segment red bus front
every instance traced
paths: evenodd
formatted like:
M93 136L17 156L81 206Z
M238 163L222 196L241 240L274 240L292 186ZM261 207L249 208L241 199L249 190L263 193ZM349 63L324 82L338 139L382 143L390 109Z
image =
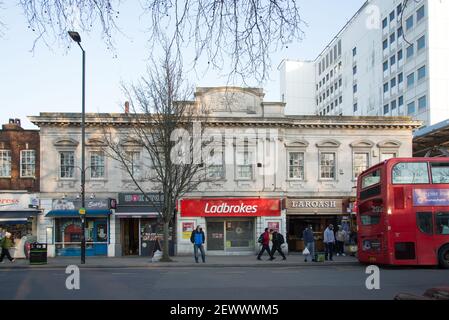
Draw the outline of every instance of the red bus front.
M443 267L449 268L449 158L394 158L379 164L367 170L359 176L357 189L358 209L357 217L359 233L358 251L360 262L367 263L398 265L435 265L439 264Z

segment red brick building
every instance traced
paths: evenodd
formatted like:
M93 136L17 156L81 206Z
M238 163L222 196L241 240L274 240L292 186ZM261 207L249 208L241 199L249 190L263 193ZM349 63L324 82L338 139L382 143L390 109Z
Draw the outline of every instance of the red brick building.
M27 130L22 128L19 119L10 119L8 124L4 124L0 132L0 233L0 237L7 231L12 234L14 241L14 246L11 251L12 256L19 258L25 257L25 241L33 241L37 234L37 226L39 214L40 166L40 136L38 130Z

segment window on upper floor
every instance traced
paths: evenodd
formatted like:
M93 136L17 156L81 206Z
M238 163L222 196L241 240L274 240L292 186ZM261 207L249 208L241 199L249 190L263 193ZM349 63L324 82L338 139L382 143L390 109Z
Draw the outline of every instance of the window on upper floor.
M407 46L406 53L407 58L411 58L414 54L414 46L413 44L409 46L408 48Z
M354 66L353 69L353 75L356 75L357 73L357 66Z
M352 51L353 56L356 56L357 54L357 47L354 47Z
M358 87L356 83L354 86L353 84L353 93L357 93Z
M390 57L390 64L391 66L395 65L396 61L396 56L394 55Z
M389 88L389 85L387 81L386 83L384 83L383 87L383 91L384 93L388 92Z
M413 15L409 17L406 21L406 29L407 31L411 29L412 27L413 29L414 21L414 17Z
M397 31L397 36L398 40L402 35L403 37L403 30L402 26L398 28Z
M417 11L417 23L421 21L424 18L425 14L425 7L424 5L420 7Z
M353 106L353 112L357 112L358 108L358 104L356 103L354 103Z
M105 156L103 152L99 151L95 151L90 153L90 170L91 174L90 177L94 179L101 179L105 177Z
M386 18L384 18L382 22L382 29L385 29L388 25L388 19Z
M394 10L390 13L389 18L390 23L393 22L393 21L395 17L395 11Z
M403 51L402 49L398 51L397 56L397 60L400 61L403 59Z
M389 113L389 104L385 104L387 105L384 105L383 110L383 114L385 115Z
M412 73L408 75L407 78L407 87L409 88L414 86L415 81L415 77L414 73Z
M391 79L390 84L390 88L394 88L396 85L396 78L395 77Z
M423 111L427 109L427 99L426 95L423 96L418 99L418 111Z
M11 177L11 151L9 150L0 150L0 177L3 178L7 178Z
M401 3L397 6L396 10L398 18L402 12L402 3Z
M425 35L424 35L418 39L417 42L417 47L418 51L419 51L425 48L426 44L426 42Z
M288 169L289 179L302 180L304 180L304 152L297 152L289 151L288 154Z
M393 100L390 105L391 107L391 109L392 111L396 109L397 105L397 104L396 100Z
M403 96L400 96L398 99L398 105L399 107L404 105L404 101Z
M253 152L252 152L248 150L241 150L236 152L236 178L239 180L252 180L253 178L253 167L254 169L253 162Z
M224 150L224 146L220 147L222 148L214 148L210 150L209 155L207 159L205 159L206 165L206 172L207 178L213 180L217 180L224 179L225 177L224 153L223 150Z
M396 38L395 32L394 34L393 32L390 36L390 44L393 44L395 42Z
M341 95L339 98L339 103L342 104L343 100Z
M128 176L130 172L134 178L139 179L141 178L141 153L138 151L126 151L125 154L126 158L124 159L126 166L129 169L123 168L126 172Z
M320 152L320 179L329 180L335 180L336 176L336 153L332 152Z
M383 70L384 72L388 70L388 60L386 60L383 64Z
M74 178L74 170L75 166L74 157L74 151L62 151L60 152L59 153L60 164L59 177L62 179L69 179Z
M354 152L353 155L353 178L356 179L363 172L369 168L369 153L367 152Z
M25 178L28 177L35 177L35 150L22 150L21 152L20 165L20 176Z
M414 102L410 102L407 106L407 114L410 115L414 114L415 112L415 102L413 101Z
M339 79L339 87L342 87L342 79Z
M418 72L418 81L426 77L426 66L423 66L419 68L417 74Z
M403 73L402 72L398 74L398 84L401 84L403 81Z
M383 42L383 50L386 50L388 47L388 41L386 38Z

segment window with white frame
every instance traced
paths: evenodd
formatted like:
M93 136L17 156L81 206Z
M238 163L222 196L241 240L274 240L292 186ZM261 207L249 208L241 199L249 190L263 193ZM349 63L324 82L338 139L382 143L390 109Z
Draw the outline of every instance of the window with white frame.
M91 152L90 159L91 178L96 179L100 179L105 177L105 157L103 152L99 151L93 151L95 152Z
M59 151L60 165L60 172L59 177L63 179L72 178L74 178L74 151L61 151L60 153Z
M126 154L126 164L129 170L134 178L139 178L141 173L141 153L138 151L127 151ZM126 172L127 176L130 173Z
M320 179L330 180L334 180L336 177L336 154L333 152L321 152L320 155Z
M210 151L208 158L206 160L206 175L208 179L217 180L224 179L225 175L224 164L224 153L218 147L217 149L213 148Z
M398 155L394 152L383 152L382 154L381 152L380 158L380 162L382 162L389 159L394 158L398 157L396 156Z
M0 177L10 177L11 175L11 151L9 150L0 150Z
M22 150L21 152L20 165L20 176L23 177L34 177L35 175L35 150Z
M302 180L304 180L304 152L291 151L289 152L288 153L288 165L289 179Z
M236 152L236 178L239 180L251 180L253 177L253 154L251 151L247 150L241 150Z
M354 152L353 155L353 177L355 180L358 176L360 174L364 171L369 168L369 153L367 152Z

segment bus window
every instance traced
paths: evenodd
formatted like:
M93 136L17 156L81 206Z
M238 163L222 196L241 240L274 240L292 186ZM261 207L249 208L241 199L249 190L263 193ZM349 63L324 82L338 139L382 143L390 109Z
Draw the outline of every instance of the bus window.
M432 181L435 184L444 184L449 183L449 163L431 163L431 167Z
M414 162L416 163L410 162L402 162L404 163L399 163L394 166L392 172L392 180L393 184L428 184L429 182L427 163L425 162L420 163Z
M380 169L379 169L377 170L376 170L363 176L362 181L362 189L364 189L379 183L380 181Z
M449 213L437 213L436 218L437 234L444 235L449 235Z
M418 213L417 214L417 223L419 230L423 233L431 235L433 234L432 216L432 212L420 212Z
M371 213L369 214L361 214L360 217L362 225L374 225L379 224L380 220L380 214L376 213Z

